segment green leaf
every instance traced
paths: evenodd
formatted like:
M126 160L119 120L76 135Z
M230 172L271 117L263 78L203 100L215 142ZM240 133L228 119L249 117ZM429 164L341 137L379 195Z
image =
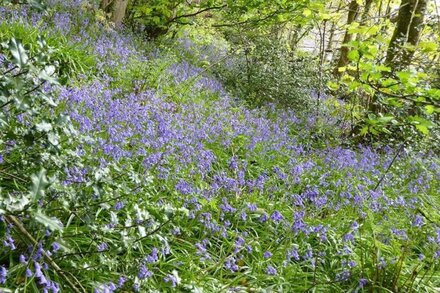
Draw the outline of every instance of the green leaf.
M349 52L347 56L348 56L349 60L353 61L357 61L359 58L359 52L357 50L353 50Z
M63 230L63 226L61 222L57 218L53 218L49 217L41 212L42 211L37 211L36 213L35 211L34 217L36 221L44 225L44 226L52 231L59 230Z
M306 18L307 17L311 15L312 13L312 11L311 10L306 8L305 10L304 8L303 14Z
M58 80L54 77L55 71L55 66L51 65L48 66L47 66L42 70L41 70L38 76L40 79L45 80L53 84L58 84Z
M45 189L50 185L50 183L47 179L46 175L46 171L43 167L37 176L35 174L31 176L32 183L31 198L35 201L40 199L44 194Z
M13 57L14 62L17 66L21 68L25 65L26 65L29 58L22 44L14 38L12 38L9 42L9 49Z
M327 83L327 87L331 90L335 91L339 89L339 85L337 83L330 81L328 82Z
M427 114L433 114L435 110L435 107L432 105L426 105L425 108L425 110Z
M427 126L425 125L419 124L415 126L417 130L421 132L426 135L430 134L429 133L429 130Z
M384 117L379 117L377 120L382 123L386 123L391 122L394 118L394 116L382 116Z
M430 41L423 42L423 41L419 43L419 47L422 51L426 53L429 52L435 52L437 50L438 46L438 44L434 42Z

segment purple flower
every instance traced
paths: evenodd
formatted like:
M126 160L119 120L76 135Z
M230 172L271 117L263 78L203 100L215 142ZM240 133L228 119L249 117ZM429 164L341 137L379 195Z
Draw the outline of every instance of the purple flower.
M276 268L271 265L269 265L266 269L266 274L269 275L277 275L277 271Z
M167 276L163 278L164 282L167 283L171 283L171 285L173 288L177 286L178 282L178 281L177 277L171 274L168 274Z
M184 180L180 180L176 185L176 190L180 192L180 193L184 195L191 194L193 191L193 189L189 183Z
M271 258L273 254L269 251L265 251L263 255L265 259Z
M60 248L60 247L59 243L55 242L52 243L52 248L53 252L57 252Z
M231 257L227 259L224 264L225 268L230 270L232 272L237 272L239 268L237 264L236 263L236 259L233 257Z
M336 274L336 280L339 281L344 281L348 280L351 274L350 271L346 270L343 271L343 272Z
M343 242L354 242L354 237L352 233L346 233L343 237Z
M119 201L115 204L114 209L117 211L121 210L124 206L124 203L120 201Z
M266 213L263 213L258 219L259 222L263 223L267 221L268 217Z
M107 243L103 242L97 245L97 251L100 252L106 251L108 248L108 247Z
M157 262L159 260L158 255L158 250L157 248L153 248L151 254L146 257L146 262L151 264Z
M39 244L38 242L37 248L33 256L33 259L37 261L38 260L43 256L43 252L44 252L41 242ZM32 250L32 245L31 248Z
M283 220L284 218L283 216L279 211L275 210L272 214L270 218L275 222L277 222L277 223Z
M141 266L138 273L138 278L141 279L145 279L150 277L153 276L153 272L149 271L145 265L141 265Z
M27 261L26 256L25 256L21 254L19 257L19 262L23 264L27 264Z
M34 275L38 280L40 285L47 285L48 283L48 282L45 276L41 270L41 267L39 263L37 262L35 262L34 265Z
M293 248L287 252L287 256L286 256L288 260L291 260L292 258L297 261L300 259L299 254L296 248Z
M8 271L7 270L4 266L0 266L0 284L4 284L6 283L7 275Z
M118 283L117 287L119 288L122 288L124 284L127 280L127 278L123 276L121 276L120 278L119 276Z
M352 226L351 224L351 229L356 230L359 228L359 225L357 221L353 221Z
M27 278L28 276L28 278L32 277L33 273L32 272L29 268L26 268L25 274Z
M361 278L358 283L358 287L361 289L362 288L366 285L368 284L368 280L364 278Z
M414 227L418 227L419 228L423 226L424 222L424 221L423 217L419 215L415 215L414 219L412 223L412 224Z
M7 239L3 241L4 247L9 247L11 250L15 250L16 246L15 248L14 239L9 235L7 235L6 238Z
M223 204L220 205L221 210L227 213L232 213L236 211L236 209L229 204L226 198L222 198Z

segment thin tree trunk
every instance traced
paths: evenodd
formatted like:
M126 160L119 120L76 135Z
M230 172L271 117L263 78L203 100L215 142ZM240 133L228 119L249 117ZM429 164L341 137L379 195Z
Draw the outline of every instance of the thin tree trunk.
M365 4L360 21L360 26L364 26L368 23L367 22L371 8L373 1L374 0L366 0L365 3ZM361 40L361 34L358 34L356 38L357 41Z
M413 46L414 48L418 45L421 33L424 27L424 17L426 13L427 5L428 0L418 0L414 11L412 15L411 22L408 32L407 42ZM407 49L403 51L402 64L404 67L409 66L412 60L414 53L415 49Z
M102 0L100 4L100 6L101 10L102 10L107 13L109 12L110 4L111 4L111 0Z
M125 16L128 0L115 0L113 13L112 16L112 20L116 25L120 25L122 22Z
M337 63L337 65L334 70L334 75L340 78L341 74L338 69L347 65L349 61L348 56L349 48L345 45L349 43L349 42L353 40L353 34L349 33L349 29L347 28L344 37L340 51L341 51L339 59ZM349 5L349 10L347 20L347 27L351 24L355 21L358 14L359 9L359 5L356 0L352 0Z
M403 47L406 42L413 46L417 46L421 32L423 28L424 14L425 14L428 0L402 0L397 19L397 23L388 48L386 57L385 64L395 69L400 69L404 68L410 64L414 53L414 50Z
M333 41L336 28L336 21L333 21L330 28L329 33L329 35L326 48L326 53L331 53L330 60L333 58ZM337 14L339 12L342 6L342 1L338 1L338 6L336 10Z

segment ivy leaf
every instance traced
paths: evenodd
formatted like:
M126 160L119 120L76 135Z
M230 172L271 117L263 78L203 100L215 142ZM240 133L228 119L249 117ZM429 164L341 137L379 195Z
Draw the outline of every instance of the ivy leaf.
M12 38L9 42L9 49L13 57L14 62L17 66L21 68L25 66L26 65L29 58L22 44L14 38Z

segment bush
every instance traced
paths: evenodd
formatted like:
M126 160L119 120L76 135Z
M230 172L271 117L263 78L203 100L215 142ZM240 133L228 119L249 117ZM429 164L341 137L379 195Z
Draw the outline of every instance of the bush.
M283 107L287 106L299 111L309 109L315 102L312 98L313 92L320 87L320 80L317 72L318 62L315 58L306 54L299 57L293 55L283 43L272 38L252 38L233 45L231 51L229 59L222 63L214 69L219 77L234 94L245 99L250 105L259 106L269 103L276 103Z

